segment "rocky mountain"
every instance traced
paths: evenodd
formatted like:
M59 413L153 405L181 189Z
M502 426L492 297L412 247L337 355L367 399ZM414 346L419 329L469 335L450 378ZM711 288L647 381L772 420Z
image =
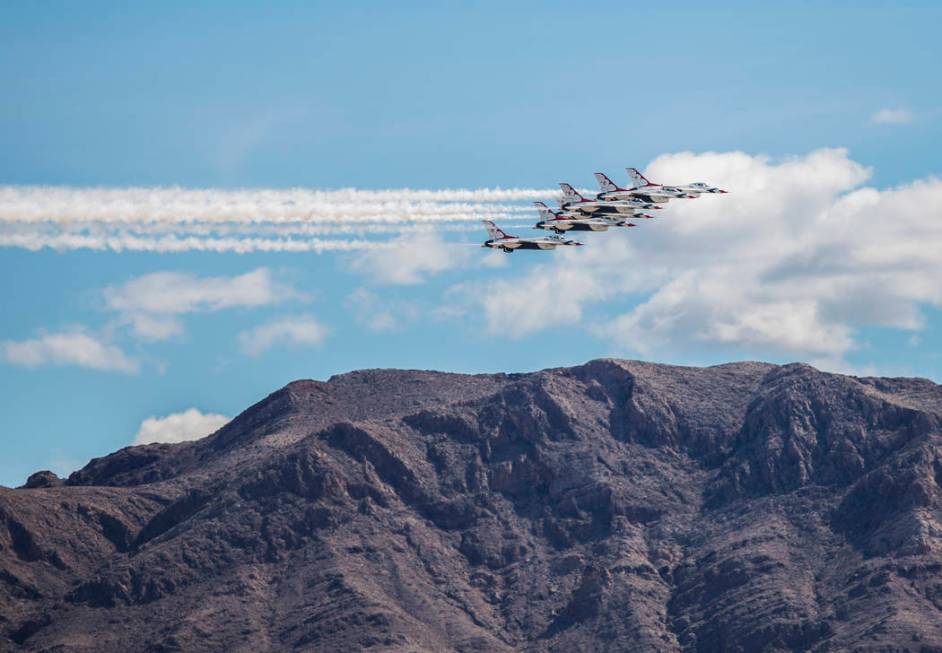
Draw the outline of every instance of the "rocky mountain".
M853 377L823 373L805 365L730 364L701 369L599 359L582 366L526 374L470 376L416 371L370 370L317 381L296 381L254 405L212 436L193 443L131 447L93 461L64 481L40 471L20 489L0 489L0 651L90 651L942 651L942 387L926 380Z

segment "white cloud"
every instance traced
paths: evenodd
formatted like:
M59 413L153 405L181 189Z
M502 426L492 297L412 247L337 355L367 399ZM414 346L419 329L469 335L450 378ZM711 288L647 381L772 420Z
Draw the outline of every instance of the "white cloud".
M134 438L133 445L156 443L173 443L200 439L214 432L229 422L230 418L219 414L211 413L205 414L194 408L179 413L175 413L162 417L153 416L143 420Z
M352 292L345 302L345 306L353 311L356 321L371 331L378 332L390 331L399 327L403 320L414 320L418 314L415 306L409 303L401 301L388 301L376 293L364 288L359 288Z
M871 123L876 124L906 124L912 122L914 116L910 110L903 108L884 108L874 113L871 117Z
M301 316L279 318L258 326L253 329L241 332L238 336L239 347L244 353L250 355L258 355L276 345L286 345L292 347L319 346L328 334L328 329L313 317L308 315Z
M351 261L350 265L355 270L369 275L378 284L409 285L422 282L427 274L437 273L463 265L470 259L471 252L470 247L460 244L446 244L438 234L430 231L404 235L391 241L391 246L385 249L359 253Z
M482 311L489 332L521 337L555 325L579 325L627 350L645 354L676 356L677 351L710 347L831 361L831 367L843 365L843 356L861 346L856 333L865 326L882 326L917 332L924 324L921 305L942 306L942 181L931 178L890 189L860 188L871 172L849 158L845 150L821 150L780 162L739 152L665 155L653 161L645 173L652 180L683 184L701 179L729 189L731 194L670 202L657 218L632 231L592 236L589 246L573 252L557 252L552 259L518 277L485 284L462 285L450 291ZM590 305L607 316L586 321L585 311Z
M520 338L547 327L579 323L582 318L584 304L604 298L608 292L603 282L588 268L581 266L579 260L568 252L558 252L562 255L558 264L539 265L522 279L503 279L484 284L469 283L454 287L449 291L453 299L457 296L463 302L469 302L479 306L486 320L488 332L515 338Z
M104 371L113 371L127 373L138 373L140 364L117 347L102 341L96 336L79 329L43 334L35 338L21 341L7 341L0 344L4 360L8 363L31 368L51 365L62 366L75 366Z
M149 340L162 340L181 333L183 328L178 318L183 314L235 308L252 308L273 305L292 299L304 298L301 294L290 287L276 282L267 268L260 268L251 272L231 277L201 277L179 272L157 272L132 279L122 285L109 287L104 290L104 298L108 308L119 313L124 321L130 324L137 335Z

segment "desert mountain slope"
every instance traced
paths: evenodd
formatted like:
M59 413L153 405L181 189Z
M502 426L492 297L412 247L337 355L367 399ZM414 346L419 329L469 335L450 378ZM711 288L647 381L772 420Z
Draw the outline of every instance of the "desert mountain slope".
M806 365L728 364L705 369L600 359L578 367L511 375L461 375L415 371L373 370L290 384L253 406L215 434L195 443L133 447L94 461L63 482L46 473L32 476L27 488L0 490L0 651L791 651L942 651L942 387L925 380L861 378L822 373Z

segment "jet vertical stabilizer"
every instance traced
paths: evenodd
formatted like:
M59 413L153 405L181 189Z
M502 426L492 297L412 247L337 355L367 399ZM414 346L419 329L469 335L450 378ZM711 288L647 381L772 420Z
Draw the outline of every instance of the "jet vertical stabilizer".
M603 173L595 172L595 177L599 185L601 192L611 192L621 190L614 182Z
M647 186L654 186L647 178L643 176L637 168L630 167L626 169L631 180L631 182L634 188L639 188Z

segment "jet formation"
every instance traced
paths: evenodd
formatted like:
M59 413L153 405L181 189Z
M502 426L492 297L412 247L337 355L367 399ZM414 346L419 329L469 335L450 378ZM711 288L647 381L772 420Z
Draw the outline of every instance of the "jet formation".
M564 182L559 184L562 194L559 200L559 210L554 211L542 202L535 202L540 218L533 228L555 232L553 236L521 237L508 234L491 221L484 221L489 237L481 246L511 253L518 249L553 250L559 247L583 246L581 242L561 236L570 231L606 232L610 229L635 227L637 222L654 218L649 212L663 209L660 205L676 199L696 199L702 194L724 194L728 191L700 182L681 185L664 185L650 182L635 168L627 168L631 186L627 188L620 187L603 173L594 173L601 191L592 197L585 197L569 184Z

